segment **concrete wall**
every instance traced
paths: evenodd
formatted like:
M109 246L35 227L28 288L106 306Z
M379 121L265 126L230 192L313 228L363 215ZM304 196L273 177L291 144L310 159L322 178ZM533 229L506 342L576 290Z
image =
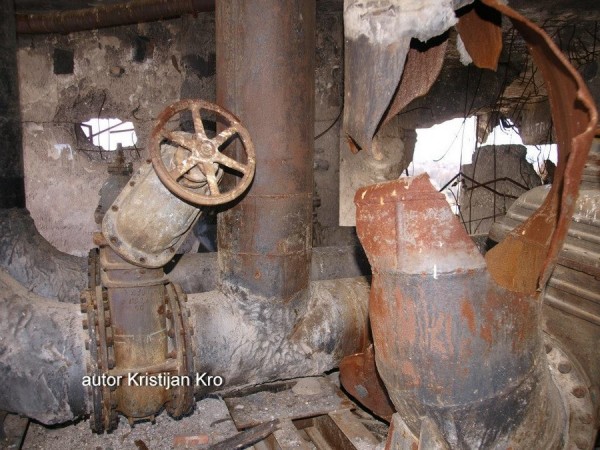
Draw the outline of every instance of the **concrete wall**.
M72 33L68 35L20 36L18 57L24 137L25 180L27 205L42 235L60 250L82 256L92 246L91 236L96 227L93 214L99 199L98 192L107 177L107 166L114 158L114 152L103 152L76 139L76 124L94 117L115 118L133 122L138 139L137 148L124 151L126 158L136 166L148 156L146 145L154 120L166 105L181 98L195 97L213 100L215 95L215 81L214 16L200 13L196 19L189 17L175 20L95 31ZM54 49L73 51L73 74L54 74Z
M156 117L168 104L183 98L199 98L215 101L215 67L214 14L206 13L167 21L60 35L36 36L20 36L18 56L24 135L25 178L27 206L41 234L60 250L77 255L84 255L92 245L91 236L97 228L93 214L99 199L98 192L108 176L107 166L114 158L114 152L100 152L96 148L77 141L75 130L78 123L95 117L118 118L133 123L138 137L137 148L125 150L126 161L133 162L134 169L149 156L145 147ZM329 10L326 5L317 12L316 135L335 124L316 141L315 176L315 189L320 202L315 211L315 244L328 245L351 233L337 227L339 164L338 152L340 120L336 120L342 107L343 53L343 28L341 11ZM54 55L55 49L73 51L74 66L72 74L54 74ZM142 62L134 59L144 47L147 55Z

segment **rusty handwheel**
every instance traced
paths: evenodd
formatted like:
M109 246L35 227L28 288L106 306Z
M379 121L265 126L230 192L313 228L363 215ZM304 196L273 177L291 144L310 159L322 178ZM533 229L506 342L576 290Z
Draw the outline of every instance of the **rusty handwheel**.
M162 182L175 195L196 205L217 205L227 203L242 194L252 182L255 168L255 151L248 132L235 116L217 105L201 100L182 100L171 105L162 112L153 130L150 145L150 153L154 169ZM222 153L238 136L245 154L245 160L239 161ZM216 116L216 122L226 127L210 138L203 124L202 114ZM238 181L232 189L221 191L219 182L224 170L239 177ZM180 130L186 113L191 113L194 131L193 133ZM166 142L178 148L170 161L163 153L161 145ZM174 120L178 115L180 120Z

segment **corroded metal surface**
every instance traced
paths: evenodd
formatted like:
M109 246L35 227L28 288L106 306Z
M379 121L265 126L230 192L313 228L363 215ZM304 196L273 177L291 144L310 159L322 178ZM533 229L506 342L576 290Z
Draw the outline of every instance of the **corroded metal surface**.
M567 232L574 209L580 182L587 155L595 132L598 116L593 100L581 77L549 37L538 27L508 7L493 0L484 0L485 4L496 9L509 18L528 44L534 60L546 83L558 147L558 163L550 193L540 208L523 224L511 232L503 242L486 254L487 265L491 275L498 284L514 291L532 294L546 283L553 269L556 258ZM515 261L515 264L506 264L506 261Z
M435 41L429 44L415 44L409 49L401 79L389 108L383 118L381 125L382 127L407 106L411 101L428 93L441 71L448 43L448 40L444 38L440 41Z
M364 406L370 410L376 415L388 421L389 422L394 411L394 407L390 400L382 380L377 372L375 360L374 348L372 343L365 352L352 355L345 357L340 364L340 382L346 390Z
M501 16L499 12L492 8L478 1L465 8L466 9L460 17L456 27L467 51L472 59L474 64L478 67L487 69L496 70L502 47L502 37Z
M441 194L431 184L426 175L364 188L356 193L357 230L373 269L373 281L369 308L378 370L397 410L416 437L420 434L422 417L430 417L451 446L521 446L534 443L546 447L560 441L565 418L558 395L544 361L543 347L538 327L541 304L533 297L511 292L495 284L487 272L484 260ZM527 435L521 431L528 428L535 430Z
M135 0L116 4L99 5L92 8L46 13L24 14L17 14L17 33L27 34L46 33L65 33L151 21L173 18L185 14L193 14L204 11L210 11L214 9L214 0L178 0L166 2L159 0Z
M255 152L249 133L234 115L217 105L201 100L180 100L169 106L159 115L150 140L150 152L153 166L158 176L168 189L179 197L196 205L218 205L230 202L242 194L253 180L255 167ZM177 117L181 122L184 113L191 113L194 129L194 133L184 133L180 131L170 129L167 125ZM219 183L224 168L241 175L230 190L222 192ZM216 135L209 138L203 124L203 116L215 114L217 123L225 128ZM244 150L244 157L240 159L228 157L224 152L237 135L241 144L237 147ZM163 152L163 140L179 147L174 156Z
M313 193L315 4L314 0L254 0L241 2L229 0L216 3L217 87L217 103L231 111L246 125L257 150L256 173L252 187L237 205L219 215L219 261L223 282L242 287L262 296L285 301L308 286L311 248L312 198Z
M86 346L89 350L91 363L88 372L93 377L116 380L92 386L90 390L92 408L91 427L96 432L109 431L118 425L118 413L125 415L131 424L138 420L152 419L165 406L169 413L178 417L188 412L193 406L193 387L181 385L172 386L166 381L174 377L192 377L193 363L187 316L179 300L186 298L183 293L167 281L161 269L148 269L133 265L120 258L108 245L101 245L100 250L100 264L101 283L92 290L84 291L82 298L82 310L86 315L83 326L89 330L89 340Z
M112 248L125 259L137 265L149 268L161 267L171 259L192 229L200 214L200 209L176 197L165 187L156 174L148 160L134 175L105 214L102 224L102 230Z
M593 143L584 171L574 214L563 247L558 255L557 264L544 290L543 321L544 330L560 341L574 356L590 379L589 389L596 404L600 390L600 360L597 353L597 343L600 339L600 241L598 237L600 226L600 179L597 162L600 152L600 139L596 138ZM500 243L509 232L521 224L543 203L549 192L549 185L534 189L521 196L511 207L504 218L494 224L490 232L490 240ZM593 423L598 419L595 412Z
M345 93L343 127L347 135L351 150L355 152L362 148L371 153L377 160L384 157L373 144L373 138L383 123L390 118L391 114L386 115L400 84L412 37L424 42L442 34L457 21L453 10L471 2L467 0L457 0L445 2L431 1L414 2L403 0L387 0L375 2L365 2L357 0L345 0L344 5L345 51ZM407 82L407 92L399 92L396 101L398 105L407 101L413 94L408 94L408 87L414 80ZM419 96L423 90L427 90L431 83L424 78L422 84L412 98ZM433 73L439 64L439 57L425 57L433 63L431 67ZM423 67L417 67L417 71L406 77L411 78L416 73L422 73Z

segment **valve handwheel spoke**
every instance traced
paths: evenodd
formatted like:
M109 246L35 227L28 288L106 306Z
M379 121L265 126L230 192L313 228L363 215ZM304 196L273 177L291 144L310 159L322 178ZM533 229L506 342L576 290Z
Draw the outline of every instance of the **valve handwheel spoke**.
M200 108L199 106L197 107L193 107L192 110L192 115L194 124L194 128L197 135L202 138L206 138L206 135L200 113Z
M162 182L173 193L183 199L198 205L216 205L226 203L238 197L248 188L253 178L255 169L255 157L254 148L248 132L235 116L219 106L200 100L183 100L167 107L161 114L153 131L150 143L150 152L154 169ZM187 133L181 130L168 129L167 126L175 116L190 111L194 127L194 133ZM202 120L202 110L217 116L217 122L225 127L213 137L208 137ZM223 171L219 167L230 169L230 173L237 177L237 183L229 190L218 187ZM221 153L235 141L239 141L239 148L245 152L245 161L240 161ZM162 152L162 145L165 140L178 148L172 162L165 161ZM205 177L204 187L193 187L181 183L186 182L182 176L197 183L200 178ZM179 117L179 123L183 122Z
M216 161L225 166L235 170L244 174L248 171L248 167L221 153L218 153L215 158L215 162Z

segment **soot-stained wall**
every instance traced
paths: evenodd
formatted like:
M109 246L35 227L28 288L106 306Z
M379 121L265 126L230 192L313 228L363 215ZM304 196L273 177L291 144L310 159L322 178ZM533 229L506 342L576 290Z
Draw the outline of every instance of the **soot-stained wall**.
M215 100L215 30L214 13L204 13L173 20L63 35L20 36L18 56L24 141L25 176L27 206L41 234L60 250L77 255L84 255L92 245L91 237L97 226L94 220L94 212L99 200L98 192L108 176L107 166L115 157L114 152L100 151L76 135L78 124L91 118L116 118L133 123L138 139L135 149L125 149L125 157L135 168L148 157L146 145L155 120L166 105L183 98L200 98L211 101ZM317 200L315 211L315 245L329 245L347 239L353 232L337 226L339 167L339 118L343 97L343 32L342 11L318 5L317 19L315 135L326 132L315 141L315 191ZM249 60L247 64L261 64Z
M108 176L107 166L115 158L115 152L102 151L77 137L78 124L93 118L116 118L133 123L137 136L136 148L124 150L125 156L135 167L149 155L146 146L155 119L165 106L182 98L201 98L215 101L215 61L214 18L213 14L199 14L196 18L188 17L174 20L63 35L21 36L19 40L18 60L23 128L26 196L27 206L40 232L59 249L72 254L84 255L92 245L92 232L97 229L93 214L99 199L98 192Z

